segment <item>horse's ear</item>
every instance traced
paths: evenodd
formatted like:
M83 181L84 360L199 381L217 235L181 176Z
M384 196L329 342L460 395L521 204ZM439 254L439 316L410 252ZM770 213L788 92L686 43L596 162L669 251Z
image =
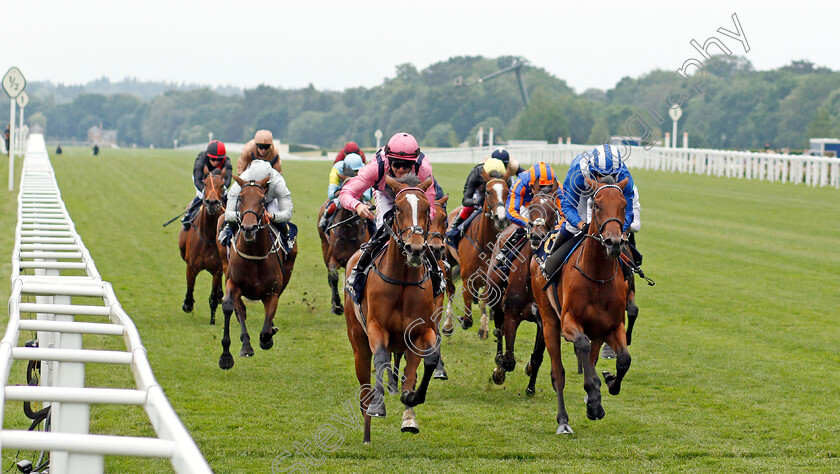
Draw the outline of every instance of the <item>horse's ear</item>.
M629 181L629 176L616 184L623 190L628 183Z
M588 177L585 177L585 181L588 189L592 191L594 191L595 190L597 186L597 182L593 179Z
M441 198L436 200L436 203L441 205L445 204L448 200L449 199L449 195L447 194Z
M430 175L428 178L418 185L419 188L425 192L430 186L432 186L434 182L434 178Z
M268 176L256 183L264 189L267 189L267 186L269 181L271 177L271 175Z
M238 176L235 175L231 177L235 180L235 182L241 186L242 188L247 183L246 181Z
M405 188L409 186L407 185L399 182L393 178L389 176L386 175L385 180L386 180L386 184L396 193Z

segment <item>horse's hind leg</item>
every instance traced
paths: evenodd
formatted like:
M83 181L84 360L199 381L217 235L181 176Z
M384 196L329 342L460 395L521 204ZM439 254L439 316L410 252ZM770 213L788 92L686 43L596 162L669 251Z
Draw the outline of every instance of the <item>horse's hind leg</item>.
M273 294L263 300L265 311L264 325L260 333L260 345L261 349L266 350L270 349L273 345L273 336L279 330L273 326L273 320L275 316L278 304L279 295Z
M479 299L479 307L481 316L480 319L480 325L478 333L479 340L485 340L488 338L489 330L489 319L487 306L486 301L483 297Z
M186 270L186 277L187 289L183 303L182 310L187 313L192 312L195 303L194 296L194 289L197 272L192 266L188 264Z
M634 278L632 275L628 281L628 289L626 310L628 318L628 322L626 334L626 339L628 347L631 343L631 338L633 327L639 313L639 309L635 302L635 285Z
M392 370L389 353L383 344L379 344L373 356L373 361L375 373L376 381L374 389L374 394L371 401L368 406L366 413L372 417L386 417L386 412L384 398L383 372Z
M542 363L546 346L541 322L538 322L534 348L529 361L525 368L525 373L530 377L526 392L527 395L535 395L535 385L539 369Z
M239 297L235 302L235 306L234 307L236 315L241 327L241 332L240 339L242 343L242 347L240 352L240 356L245 357L250 357L254 355L253 349L250 343L250 337L247 330L246 321L247 314L245 304Z
M218 305L221 302L223 295L221 284L222 277L221 268L215 273L213 275L213 279L209 304L211 312L210 321L211 326L215 324L215 316Z
M616 362L617 375L614 375L607 371L602 372L609 390L610 395L618 395L621 387L621 383L631 364L631 358L625 340L623 328L621 327L607 337L607 341L611 346L615 347L617 355Z
M514 353L516 334L519 326L522 320L520 314L515 313L509 308L505 308L505 319L503 327L505 340L505 352L501 359L500 364L501 368L507 372L511 372L515 369L516 363Z
M395 395L399 394L399 382L398 378L399 368L403 353L393 353L393 364L394 370L389 371L388 390L390 394Z
M362 412L364 419L364 427L363 444L370 444L370 417L367 413L368 407L374 397L374 392L370 384L371 353L366 341L356 338L356 340L351 339L351 345L353 346L354 354L356 376L360 383L359 396L359 406Z
M433 378L440 380L448 380L448 375L444 367L444 363L442 357L442 353L441 348L439 345L437 349L438 358L438 362L433 375Z
M558 320L552 311L543 321L542 335L544 339L545 347L548 351L551 363L551 378L553 387L556 393L558 409L556 418L558 425L556 434L571 434L573 431L569 424L569 418L565 407L564 398L565 376L565 370L562 363L561 350L561 345L563 338L562 332L559 325L559 318Z

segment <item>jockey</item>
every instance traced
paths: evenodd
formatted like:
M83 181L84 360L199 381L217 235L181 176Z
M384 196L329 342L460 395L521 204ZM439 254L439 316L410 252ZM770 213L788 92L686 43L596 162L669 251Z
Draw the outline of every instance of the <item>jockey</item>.
M504 148L501 147L494 150L491 155L491 158L499 159L504 165L508 175L510 178L508 183L511 187L518 176L526 170L520 166L517 160L513 160L511 159L508 151Z
M362 157L356 153L351 153L342 160L335 163L331 169L329 177L329 181L327 193L329 204L322 215L318 225L322 232L325 232L328 222L339 206L338 192L346 181L350 178L354 177L357 173L364 165ZM364 192L363 196L366 201L370 201L371 197L371 190L369 189Z
M602 145L589 152L585 152L577 156L572 162L564 182L561 200L561 206L567 221L558 234L550 255L546 260L544 270L550 278L557 270L578 239L572 238L582 236L591 214L590 203L590 194L587 190L586 177L597 180L604 176L612 176L617 183L628 177L628 182L622 191L627 203L622 231L626 234L640 228L640 220L633 226L637 218L633 214L639 211L638 194L631 175L623 161L618 148L612 145ZM636 251L633 258L640 262L641 258L635 258Z
M206 176L205 169L211 173L215 171L221 172L225 172L224 183L226 190L230 186L232 174L232 167L230 158L226 156L226 151L224 143L218 140L214 140L208 144L206 150L199 153L196 157L194 165L193 181L196 191L196 196L187 207L184 218L182 220L184 230L189 230L191 221L192 222L197 214L204 196L204 180Z
M362 253L346 283L348 290L355 295L359 294L365 279L356 277L364 273L377 250L388 241L389 236L385 229L393 218L394 192L386 185L385 178L386 174L397 179L414 172L421 182L432 176L432 165L420 150L415 138L408 133L400 132L391 137L387 145L376 153L376 159L361 168L357 175L346 182L338 194L341 206L347 209L354 209L358 215L375 221L376 229L368 243L362 245ZM375 188L376 215L366 205L359 201L364 191L370 188ZM425 193L430 205L430 220L435 214L435 186L430 186Z
M503 178L505 171L505 165L500 159L490 158L483 163L476 165L470 172L465 182L462 203L463 207L460 213L456 215L446 233L451 239L455 239L461 232L459 226L471 216L477 209L482 207L484 203L486 182L485 176L492 178Z
M539 162L520 174L511 188L506 203L506 212L508 220L518 227L505 243L503 251L498 254L499 263L498 268L507 275L519 246L520 241L529 233L534 224L529 218L529 207L535 195L541 193L549 193L554 192L556 209L559 209L562 189L556 179L556 175L551 166L544 162Z
M270 175L268 189L265 193L264 201L265 207L265 216L275 229L289 239L288 223L292 216L293 206L290 192L283 177L271 165L268 161L260 160L255 160L239 177L246 181L259 181ZM228 246L235 231L238 227L239 212L238 207L241 188L235 181L227 193L228 203L225 213L226 226L220 231L219 240L223 245Z
M334 163L344 160L348 155L353 153L358 154L361 158L364 165L367 161L364 153L355 142L346 142L342 150L339 151L334 160Z
M241 176L243 172L247 169L251 162L257 159L268 161L276 171L282 172L281 160L277 151L274 145L272 133L267 130L260 130L256 132L254 139L247 142L243 148L239 159L237 163L237 174Z

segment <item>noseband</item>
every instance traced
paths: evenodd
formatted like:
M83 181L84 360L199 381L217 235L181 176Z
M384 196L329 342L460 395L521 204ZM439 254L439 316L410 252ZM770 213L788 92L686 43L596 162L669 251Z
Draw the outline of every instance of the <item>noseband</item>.
M241 206L242 200L240 191L240 198L237 202L237 207L236 211L237 217L237 223L241 228L243 217L249 213L253 213L257 220L257 231L262 230L266 225L264 221L265 209L265 205L262 198L260 199L262 212L258 213L258 212L250 209L240 213L239 207ZM262 189L264 189L254 181L250 181L240 188L244 190L245 187L253 186Z
M502 200L495 203L486 211L484 211L484 216L492 218L494 215L496 208L505 206L505 196L502 196ZM498 178L494 178L489 181L485 184L485 195L487 192L488 187L492 184L497 182L505 184L504 180ZM486 196L485 198L485 204L487 201Z

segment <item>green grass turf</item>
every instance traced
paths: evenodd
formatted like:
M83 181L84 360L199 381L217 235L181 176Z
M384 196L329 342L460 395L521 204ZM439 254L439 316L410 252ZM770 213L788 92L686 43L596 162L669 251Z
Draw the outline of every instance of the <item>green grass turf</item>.
M234 369L225 372L218 368L222 327L208 325L209 274L200 275L194 313L184 314L180 308L185 290L184 267L177 249L177 224L162 229L161 224L181 211L193 195L190 175L194 154L161 150L105 150L96 158L86 149L69 147L52 161L65 203L103 278L113 284L118 298L139 329L157 379L215 472L280 472L297 464L330 471L561 471L834 471L840 470L840 414L837 391L840 381L840 349L837 322L840 299L840 190L711 177L635 171L643 206L638 244L645 257L645 272L658 282L653 289L639 284L637 300L641 310L631 349L633 363L618 397L604 393L605 419L595 422L586 419L581 376L575 374L571 343L562 345L567 372L566 401L575 435L555 436L556 404L546 355L534 398L523 395L528 380L522 370L533 346L534 324L522 324L517 342L517 367L502 387L488 382L496 344L476 339L476 327L444 339L443 350L450 380L432 382L426 404L417 408L420 435L399 432L401 408L397 397L387 395L388 418L373 420L372 446L361 445L361 432L335 422L332 416L347 416L344 401L351 400L358 385L343 316L331 315L327 282L316 230L316 210L324 200L329 162L287 161L283 167L295 204L294 222L300 227L299 255L291 283L282 297L274 324L280 328L273 348L246 359L238 357L239 341L233 336ZM92 412L92 431L144 436L153 434L144 412L138 408L96 406ZM130 371L90 365L87 374L88 386L132 387ZM436 176L457 205L469 165L435 165ZM169 471L168 461L107 458L108 472ZM11 254L17 191L3 199L2 252ZM339 445L327 454L314 447L320 428L330 424L338 431L327 443ZM5 428L26 428L20 404L6 406ZM249 329L255 337L263 321L261 304L249 304ZM86 339L86 347L121 349L122 339L99 337ZM23 383L23 365L13 368L11 383ZM296 446L309 442L312 459L296 453ZM2 467L5 471L17 453L5 450ZM599 368L614 370L613 361L600 361ZM38 453L22 452L17 457L33 459ZM0 263L9 276L8 257Z

